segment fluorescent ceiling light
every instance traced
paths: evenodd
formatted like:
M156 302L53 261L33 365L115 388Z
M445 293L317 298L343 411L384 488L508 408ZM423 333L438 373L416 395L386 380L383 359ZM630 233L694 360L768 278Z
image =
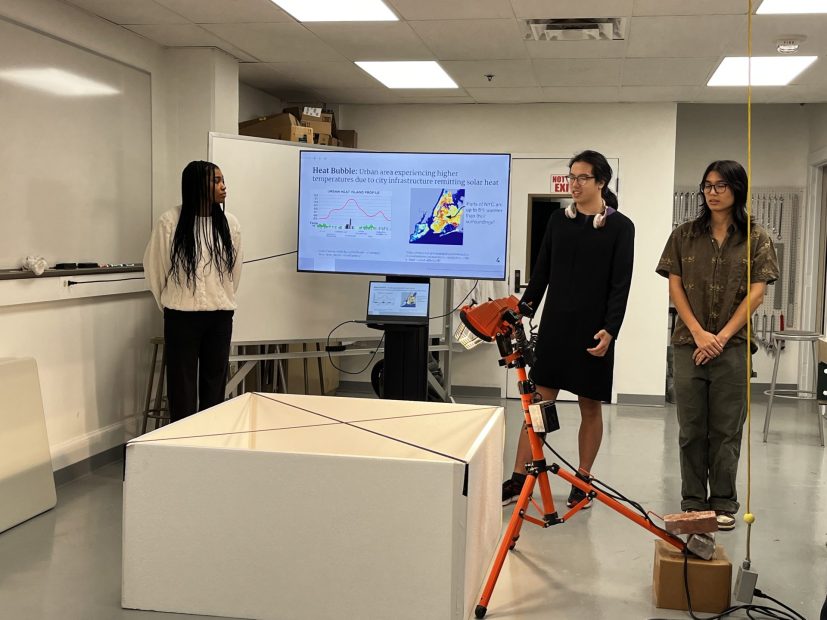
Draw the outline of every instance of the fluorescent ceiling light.
M823 0L764 0L756 12L758 14L808 14L827 13L827 3Z
M751 80L753 86L783 86L788 84L816 60L816 56L780 56L776 57L752 57ZM750 59L746 57L725 57L708 82L707 86L748 86L750 79Z
M458 86L436 61L382 61L380 62L356 62L356 64L386 86L393 89L409 89L430 88L434 89L447 88L458 88Z
M388 8L382 0L271 0L301 22L345 22L368 21L398 21L398 17Z
M0 79L60 96L80 97L89 96L102 96L118 94L120 91L106 84L56 68L35 68L31 69L12 69L0 71Z

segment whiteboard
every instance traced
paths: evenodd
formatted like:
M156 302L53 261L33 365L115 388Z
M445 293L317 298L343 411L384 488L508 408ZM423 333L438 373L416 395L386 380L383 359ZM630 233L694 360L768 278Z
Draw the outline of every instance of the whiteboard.
M18 267L25 255L42 255L52 264L59 262L140 263L151 230L152 216L151 86L147 73L15 23L0 18L0 117L4 120L0 161L0 182L3 189L3 223L0 227L0 268Z
M345 320L365 320L369 280L383 280L383 276L371 276L298 272L296 254L244 264L237 298L238 308L234 316L233 341L302 340L323 340L337 324ZM307 145L244 136L210 133L210 159L223 171L228 189L226 210L238 217L242 230L242 244L245 261L295 251L297 247L299 154ZM337 330L332 338L377 338L381 333L364 325L348 324ZM444 280L432 279L431 284L430 316L443 314ZM431 320L430 334L441 334L442 320Z

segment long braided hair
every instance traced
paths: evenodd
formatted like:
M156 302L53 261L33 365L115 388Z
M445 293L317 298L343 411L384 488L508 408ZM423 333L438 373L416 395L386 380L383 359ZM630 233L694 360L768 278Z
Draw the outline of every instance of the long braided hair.
M232 243L228 222L222 205L215 201L217 165L206 161L192 161L183 170L181 183L182 197L181 213L174 235L171 250L171 263L170 274L179 282L185 281L188 288L195 289L195 283L198 278L197 267L204 253L208 254L205 271L214 266L218 271L220 279L233 270L237 255Z

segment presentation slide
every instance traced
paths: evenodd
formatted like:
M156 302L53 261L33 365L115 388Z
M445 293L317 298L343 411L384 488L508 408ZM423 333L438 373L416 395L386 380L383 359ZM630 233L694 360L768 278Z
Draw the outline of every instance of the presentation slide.
M380 318L407 318L427 320L429 306L428 302L429 292L429 283L376 282L370 282L367 316L368 320Z
M326 151L302 151L300 164L298 271L306 271L500 280L505 279L508 213L510 160L509 154L453 154Z

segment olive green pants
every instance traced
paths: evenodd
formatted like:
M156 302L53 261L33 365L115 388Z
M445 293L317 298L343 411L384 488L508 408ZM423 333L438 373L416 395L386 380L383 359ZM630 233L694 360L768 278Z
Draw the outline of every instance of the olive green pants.
M734 513L738 511L736 480L746 409L746 343L737 343L726 347L720 356L701 366L696 366L692 358L695 349L693 345L674 346L674 368L682 483L682 510L713 510Z

